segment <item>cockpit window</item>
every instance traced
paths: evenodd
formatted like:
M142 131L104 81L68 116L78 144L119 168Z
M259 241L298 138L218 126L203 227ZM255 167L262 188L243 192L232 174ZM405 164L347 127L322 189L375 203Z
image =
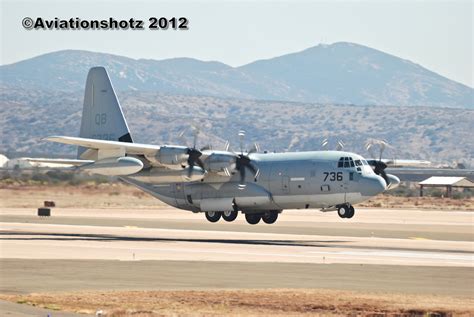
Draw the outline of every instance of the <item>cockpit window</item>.
M344 168L350 167L349 159L350 158L346 157L344 159Z
M364 159L362 161L363 165L369 165L367 161Z
M361 166L363 163L359 160L354 161L352 157L340 157L339 161L338 162L338 168L348 168L357 166Z
M342 168L343 166L343 158L341 157L338 162L338 168Z

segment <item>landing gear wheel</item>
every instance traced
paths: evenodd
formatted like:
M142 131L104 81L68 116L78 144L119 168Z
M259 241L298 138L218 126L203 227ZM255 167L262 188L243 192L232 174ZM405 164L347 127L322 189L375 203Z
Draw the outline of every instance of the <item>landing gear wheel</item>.
M278 212L273 210L271 211L265 212L262 216L262 220L267 224L271 224L275 223L278 217Z
M237 217L238 215L238 211L233 210L231 211L225 211L222 213L222 217L225 221L230 222L234 221Z
M246 213L245 215L246 221L250 224L254 225L259 223L262 217L262 215L260 214L248 214Z
M205 212L206 219L209 221L214 223L218 221L221 217L222 213L220 212L212 211L208 211L210 212Z
M352 218L354 216L355 210L353 206L352 205L349 207L349 211L347 215L346 214L346 218Z
M349 213L349 206L347 205L342 205L340 206L339 206L337 211L339 216L342 218L346 218Z

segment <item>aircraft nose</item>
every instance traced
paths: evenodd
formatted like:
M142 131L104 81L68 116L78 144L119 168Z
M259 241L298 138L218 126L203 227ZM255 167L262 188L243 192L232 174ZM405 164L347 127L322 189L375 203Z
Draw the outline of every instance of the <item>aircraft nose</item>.
M380 176L376 175L372 175L370 176L365 176L366 181L363 183L365 183L364 196L374 196L385 191L387 187L386 184L385 180Z

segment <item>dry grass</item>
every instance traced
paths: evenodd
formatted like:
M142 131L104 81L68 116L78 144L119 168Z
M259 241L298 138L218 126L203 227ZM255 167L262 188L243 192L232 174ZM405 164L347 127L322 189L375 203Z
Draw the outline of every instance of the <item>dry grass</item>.
M423 209L446 210L457 210L474 211L474 198L453 199L449 198L433 197L400 197L388 195L379 195L371 199L358 205L358 206L363 207L393 208L404 208L402 209L411 208Z
M17 208L36 208L42 205L45 200L55 201L57 207L66 208L125 208L129 207L138 208L157 208L166 206L161 201L138 189L131 186L120 183L112 183L96 184L92 182L90 184L76 185L26 185L20 184L2 185L0 188L0 207Z
M234 315L259 316L298 316L313 315L336 316L459 316L472 316L474 312L474 298L456 298L440 296L407 295L395 294L382 294L329 290L299 290L287 289L279 290L221 290L199 291L134 291L100 292L83 292L60 294L0 295L0 299L52 309L72 312L91 313L101 310L108 316L211 316Z
M165 207L164 203L144 192L129 185L118 183L109 183L99 184L92 183L80 185L46 185L0 184L0 207L17 208L36 208L42 205L44 200L50 200L55 201L58 207L65 208L144 208L144 209ZM364 207L391 208L405 208L455 210L469 210L474 211L474 198L457 199L453 199L434 197L399 197L387 195L379 195L357 206Z

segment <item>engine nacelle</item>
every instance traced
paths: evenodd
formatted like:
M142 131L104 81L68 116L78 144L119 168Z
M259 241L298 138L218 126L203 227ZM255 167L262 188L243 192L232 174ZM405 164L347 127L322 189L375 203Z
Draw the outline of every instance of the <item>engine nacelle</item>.
M188 148L183 146L164 146L159 149L156 153L154 157L147 157L148 160L154 161L162 165L170 166L174 166L179 169L181 165L187 165L188 156L187 151L188 153Z
M86 172L107 176L122 176L134 174L140 171L143 167L143 163L139 160L135 158L131 157L118 157L114 158L108 158L96 161L95 162L80 166L79 169Z
M226 168L231 171L235 169L235 155L228 153L212 153L205 161L206 169L209 171L217 173L223 172Z

